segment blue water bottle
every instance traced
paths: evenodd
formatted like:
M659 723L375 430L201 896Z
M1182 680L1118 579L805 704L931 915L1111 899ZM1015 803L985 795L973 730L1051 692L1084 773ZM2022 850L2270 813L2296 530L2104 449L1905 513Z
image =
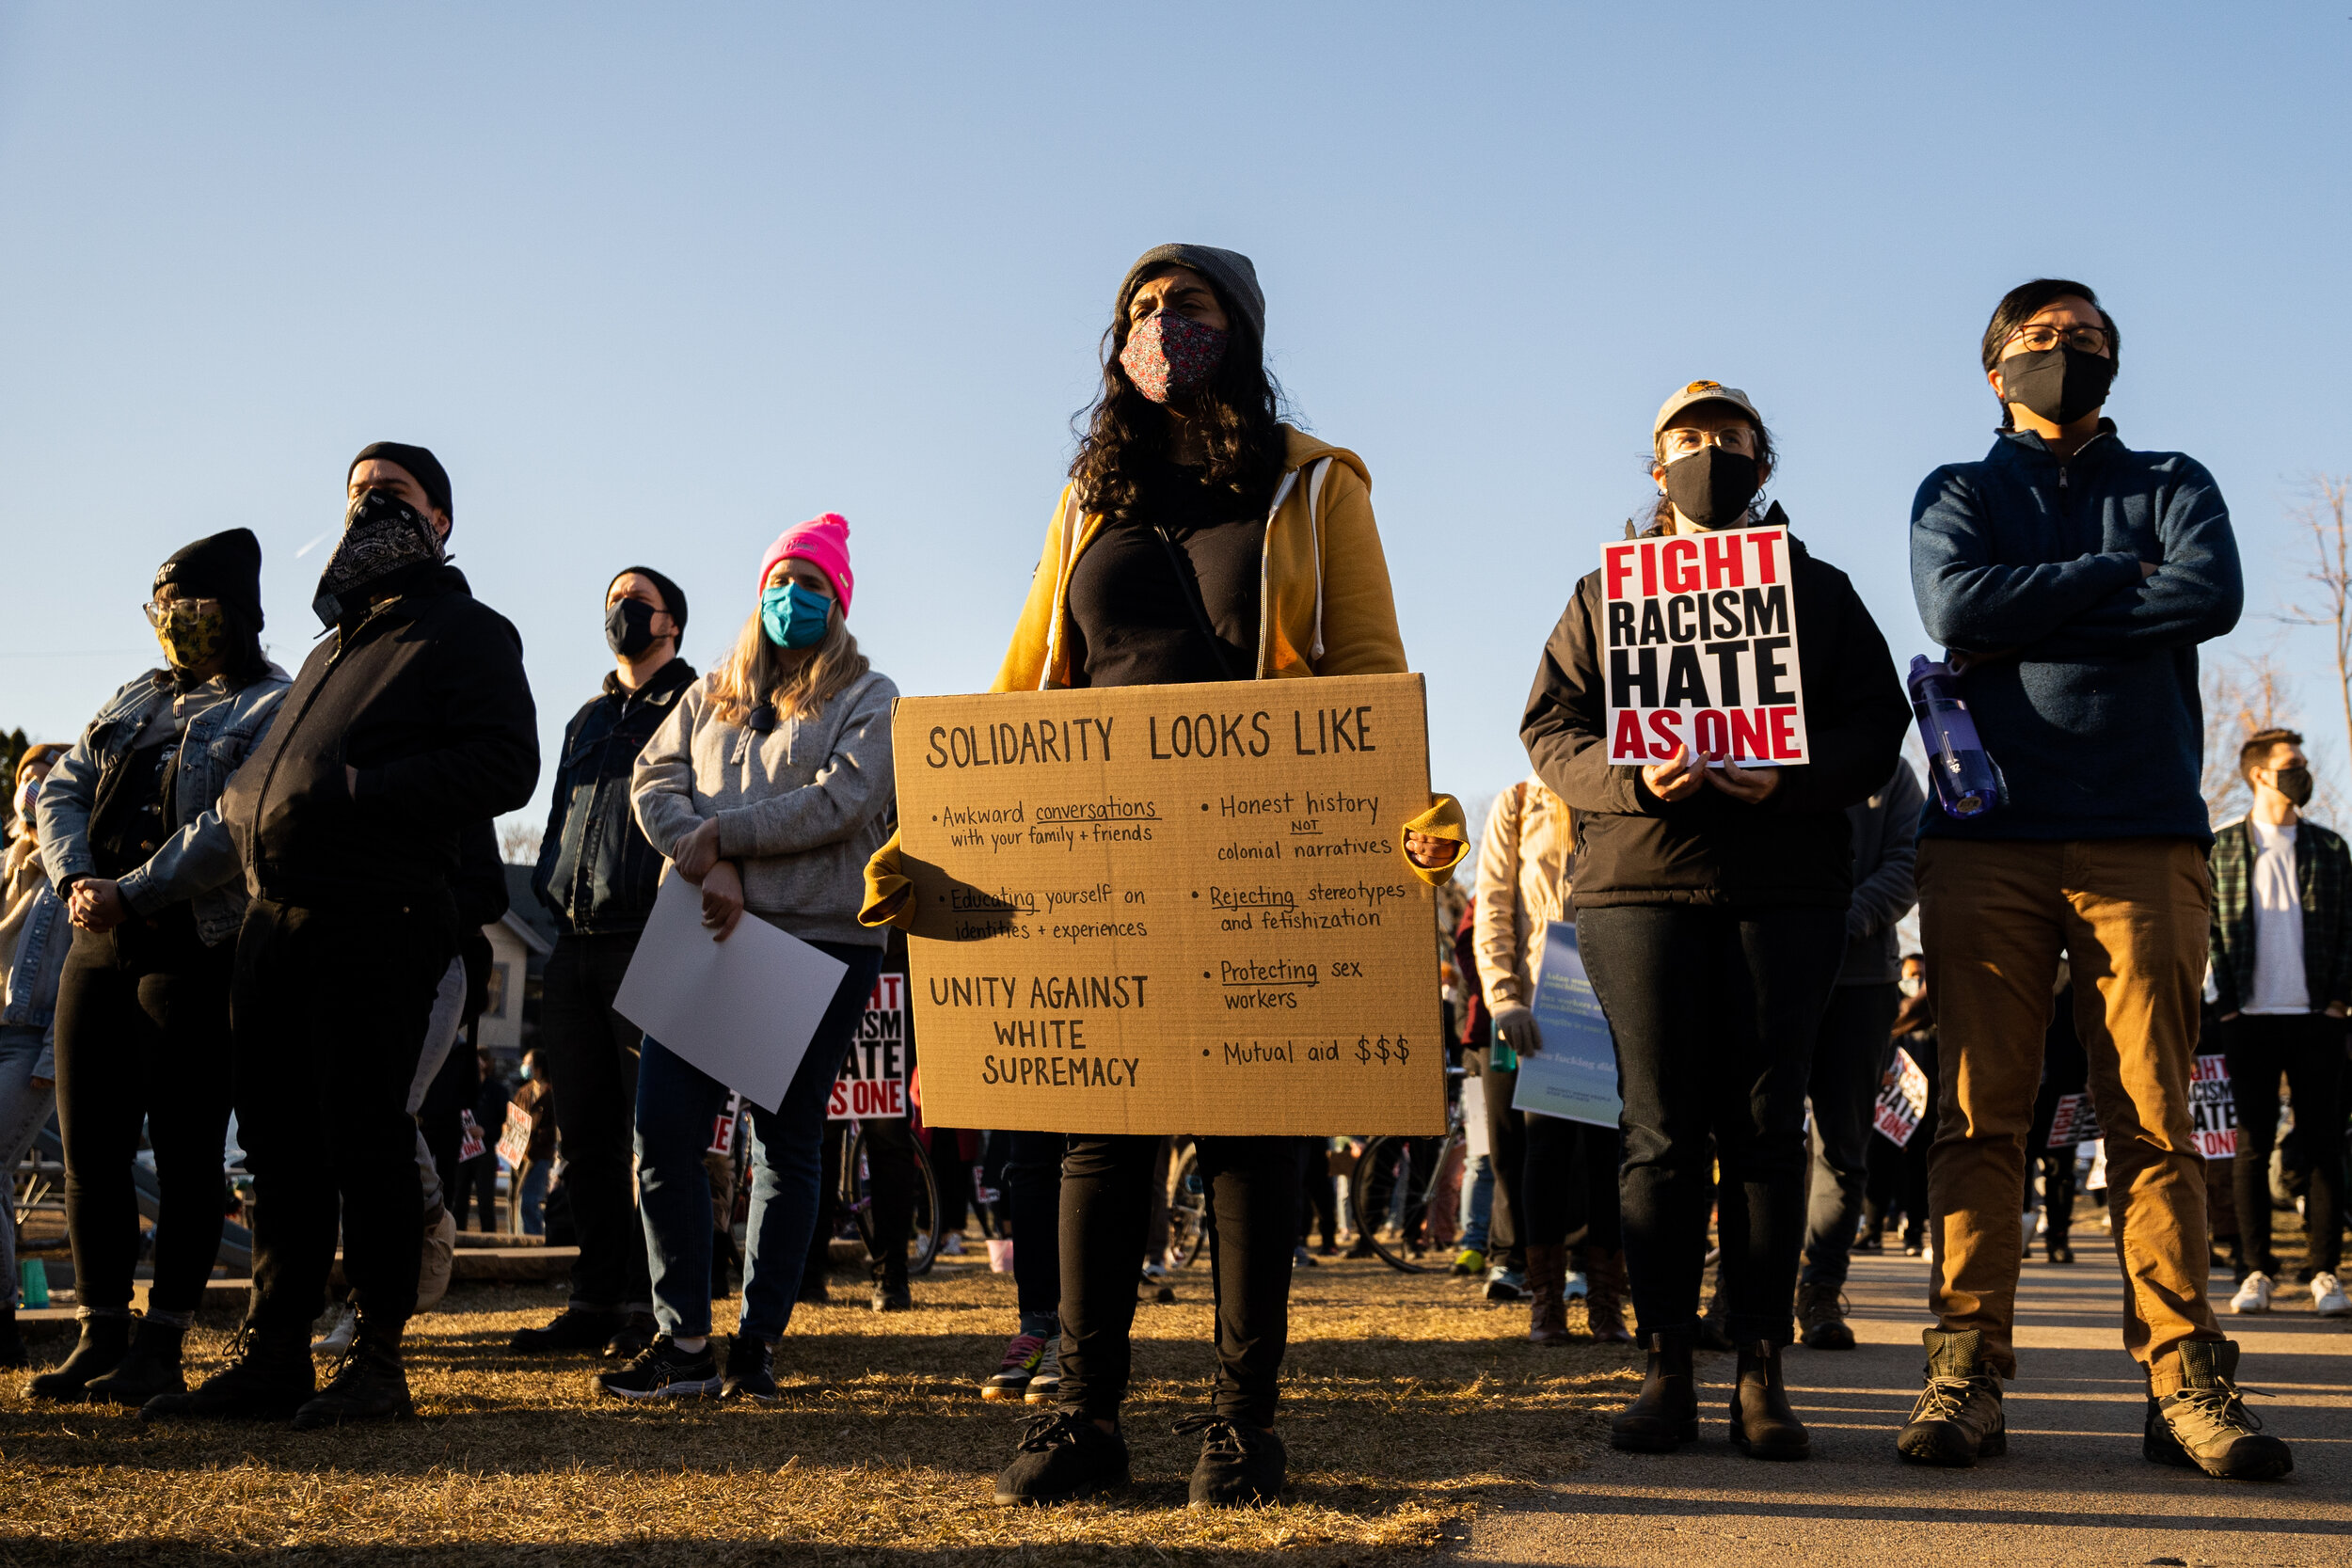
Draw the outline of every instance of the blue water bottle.
M1917 656L1913 659L1907 682L1938 804L1948 816L1963 820L1979 816L2000 802L2002 786L1996 767L1984 749L1964 700L1959 695L1958 681L1947 664Z

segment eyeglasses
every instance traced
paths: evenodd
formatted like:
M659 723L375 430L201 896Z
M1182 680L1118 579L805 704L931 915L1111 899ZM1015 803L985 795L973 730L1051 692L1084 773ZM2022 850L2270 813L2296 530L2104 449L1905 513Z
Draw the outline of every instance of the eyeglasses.
M151 626L159 627L178 610L199 618L218 610L222 602L215 598L182 598L169 601L151 601L140 607Z
M1689 428L1674 428L1665 432L1662 438L1664 451L1670 459L1694 454L1707 445L1713 445L1740 455L1753 456L1755 452L1755 432L1746 424L1739 424L1713 431L1704 431Z
M2010 341L2020 344L2029 352L2044 352L2056 347L2061 342L2086 353L2105 355L2111 351L2111 336L2106 328L2085 325L2062 327L2042 323L2021 327L2011 335Z

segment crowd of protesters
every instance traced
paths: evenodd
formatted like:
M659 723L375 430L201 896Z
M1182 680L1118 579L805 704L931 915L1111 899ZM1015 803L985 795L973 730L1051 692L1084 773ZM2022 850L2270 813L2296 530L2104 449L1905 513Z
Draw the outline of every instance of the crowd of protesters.
M1541 651L1520 729L1534 772L1498 798L1476 847L1450 797L1409 823L1397 853L1425 884L1475 879L1443 950L1470 1132L1455 1270L1494 1301L1525 1301L1534 1344L1589 1340L1640 1345L1645 1382L1611 1425L1616 1447L1665 1454L1699 1433L1702 1349L1735 1355L1725 1416L1733 1445L1761 1460L1810 1453L1783 1353L1852 1349L1842 1288L1899 1215L1905 1252L1931 1255L1924 1387L1893 1446L1905 1461L1962 1466L2004 1452L2018 1275L2040 1210L2048 1262L2071 1263L2075 1153L2047 1147L2061 1100L2094 1102L2123 1286L2123 1346L2145 1371L2147 1458L2235 1479L2285 1474L2290 1449L2248 1414L2205 1283L2213 1243L2230 1240L2243 1314L2289 1292L2271 1236L2270 1157L2290 1087L2313 1309L2342 1316L2345 1014L2352 1002L2352 852L2316 822L2300 736L2264 730L2238 755L2252 806L2216 832L2202 798L2196 648L2236 623L2243 588L2225 504L2193 458L2128 449L2104 413L2121 333L2088 286L2044 278L2002 298L1980 344L2002 425L1986 457L1936 468L1914 500L1909 542L1916 602L2003 776L1998 808L1962 817L1899 757L1911 711L1883 636L1843 573L1788 536L1807 761L1775 768L1679 747L1641 766L1612 763L1601 572L1581 578ZM0 1149L12 1168L56 1112L80 1339L26 1394L139 1405L147 1418L271 1418L305 1430L409 1413L404 1333L447 1290L464 1214L495 1209L496 1139L519 1117L510 1198L519 1227L577 1242L566 1305L511 1349L610 1359L596 1386L618 1399L780 1399L775 1359L797 1301L819 1298L845 1148L826 1101L880 974L907 972L889 716L898 689L857 648L849 524L833 513L785 531L747 575L733 645L705 674L683 658L686 594L650 565L616 572L601 609L613 667L564 727L532 891L555 922L533 1047L516 1087L470 1041L491 981L485 929L508 907L492 823L527 803L543 770L518 637L448 562L453 482L429 450L387 441L348 466L346 522L311 602L326 634L291 678L263 654L260 544L242 528L194 542L160 565L144 608L166 657L106 700L77 741L22 754L0 885ZM1408 665L1362 458L1288 425L1265 356L1266 300L1248 257L1188 244L1149 250L1118 283L1094 401L993 690L1404 673ZM974 1203L1012 1258L1018 1321L980 1396L1041 1404L995 1482L998 1503L1054 1503L1123 1486L1134 1314L1168 1243L1171 1140L1089 1131L973 1134L931 1129L943 1233ZM1272 1500L1289 1464L1277 1431L1294 1270L1337 1249L1327 1140L1201 1134L1188 1145L1212 1267L1216 1361L1190 1496L1208 1507ZM713 940L764 920L845 966L780 1102L753 1105L624 1019L614 1003L667 874L688 882ZM1656 499L1629 538L1786 527L1774 436L1746 392L1696 380L1657 409L1648 442ZM1549 941L1569 929L1613 1041L1622 1116L1607 1127L1521 1109L1520 1069L1548 1048L1537 984ZM222 1149L232 1115L252 1183L250 1304L224 1356L191 1378L181 1349L223 1236ZM905 1311L916 1135L905 1121L871 1129L875 1310ZM2227 1059L2240 1137L2225 1230L2191 1127L2201 1039ZM1873 1132L1907 1065L1928 1082L1906 1142ZM131 1177L142 1138L155 1166L151 1246ZM741 1305L721 1348L711 1305L739 1267ZM143 1312L132 1308L143 1244L153 1267ZM10 1308L0 1355L26 1364Z

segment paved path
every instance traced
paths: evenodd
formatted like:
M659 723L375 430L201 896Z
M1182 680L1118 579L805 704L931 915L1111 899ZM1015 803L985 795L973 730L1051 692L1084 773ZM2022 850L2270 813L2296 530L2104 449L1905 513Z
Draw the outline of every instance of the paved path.
M1813 1433L1814 1458L1796 1465L1745 1459L1724 1438L1731 1357L1702 1355L1703 1441L1670 1457L1609 1453L1534 1505L1481 1514L1464 1561L1520 1564L1803 1564L1804 1568L1915 1564L2352 1564L2352 1320L2316 1320L2301 1291L2266 1319L2228 1317L2225 1286L2214 1292L2225 1329L2244 1346L2243 1380L2280 1397L2249 1402L2295 1448L2296 1472L2281 1483L2224 1483L2140 1458L2144 1384L2120 1348L2120 1281L2112 1245L2094 1226L2078 1230L2076 1265L2026 1264L2021 1305L2021 1380L2007 1388L2010 1453L1967 1471L1900 1465L1891 1444L1920 1385L1926 1263L1917 1258L1858 1258L1849 1295L1860 1347L1841 1354L1791 1349L1787 1363L1792 1399Z

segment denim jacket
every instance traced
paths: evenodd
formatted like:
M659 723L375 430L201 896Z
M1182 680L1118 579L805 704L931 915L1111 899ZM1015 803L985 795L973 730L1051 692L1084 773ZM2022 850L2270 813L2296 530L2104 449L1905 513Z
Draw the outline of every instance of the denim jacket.
M175 803L179 829L146 863L119 879L119 893L133 912L148 917L182 900L192 900L200 938L212 946L234 935L246 905L240 853L217 808L228 780L268 731L291 678L274 663L264 675L193 716L180 750ZM40 847L53 889L66 890L75 879L97 874L87 836L98 784L107 766L128 751L155 714L183 701L167 673L157 669L132 680L108 700L43 784L39 802Z
M13 951L7 959L4 990L0 990L0 1027L38 1030L43 1034L43 1048L32 1076L55 1079L54 1055L56 1001L64 959L72 939L64 902L53 892L30 846L18 843L6 850L6 906L14 927ZM18 910L24 914L20 923L14 919Z
M697 674L683 658L674 658L633 693L608 675L604 692L579 710L566 728L551 798L550 812L532 881L533 891L564 930L582 935L640 933L652 909L664 858L647 840L631 812L630 788L636 759Z

